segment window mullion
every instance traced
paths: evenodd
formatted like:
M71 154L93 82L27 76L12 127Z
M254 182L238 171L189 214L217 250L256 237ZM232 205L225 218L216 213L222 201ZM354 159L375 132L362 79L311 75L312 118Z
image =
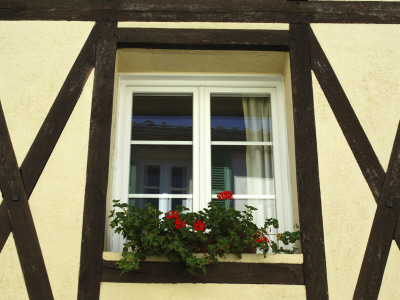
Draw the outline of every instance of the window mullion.
M202 128L202 138L201 143L203 152L201 157L202 161L202 167L203 175L202 173L203 185L203 194L201 200L201 208L207 207L207 203L211 200L211 135L210 96L210 92L206 87L202 86L200 88L202 97L201 101L202 105L202 109L201 114L203 121Z
M201 123L200 112L200 96L199 89L195 88L193 92L193 136L192 145L193 149L192 161L192 176L193 180L192 183L193 187L192 191L193 195L192 199L192 208L194 212L200 210L201 188L201 173L200 152L201 154L200 145L200 133Z

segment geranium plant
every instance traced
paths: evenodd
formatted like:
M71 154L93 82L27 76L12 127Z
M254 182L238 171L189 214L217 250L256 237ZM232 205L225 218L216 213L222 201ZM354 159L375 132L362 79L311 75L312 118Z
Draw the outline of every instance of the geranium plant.
M218 258L234 252L240 259L242 253L250 249L259 250L265 255L270 251L274 253L295 253L294 243L300 239L300 231L291 232L287 231L277 234L272 234L272 228L279 228L278 220L272 218L266 219L263 227L259 228L253 221L253 212L256 208L246 205L246 210L242 212L220 205L219 201L232 200L234 195L229 191L224 191L218 194L218 200L209 201L208 207L198 212L188 212L187 208L181 206L177 210L168 212L164 214L154 207L148 204L142 209L114 200L114 208L110 214L112 228L126 239L122 254L122 259L116 264L125 272L139 270L139 262L149 256L158 256L164 254L172 262L182 262L192 274L201 269L206 274L207 266L218 262ZM289 247L279 247L278 242L288 246ZM202 255L194 255L194 252L203 253Z

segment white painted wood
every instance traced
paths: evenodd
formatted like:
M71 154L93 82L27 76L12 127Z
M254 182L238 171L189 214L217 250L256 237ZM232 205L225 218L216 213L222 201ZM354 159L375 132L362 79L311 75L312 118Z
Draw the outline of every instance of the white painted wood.
M193 142L191 141L160 141L142 140L132 140L131 143L131 145L193 145Z
M263 146L267 145L273 147L273 158L275 189L275 195L234 195L234 199L255 199L275 202L276 212L282 230L293 230L289 174L287 131L285 105L282 76L272 75L230 75L206 74L202 75L184 74L121 74L119 78L116 131L116 144L114 153L112 199L120 199L127 204L129 198L154 198L165 199L169 201L162 201L162 210L170 209L170 199L188 199L187 204L192 203L191 210L196 211L206 207L209 200L217 197L211 194L211 145L242 146ZM130 149L131 145L192 145L193 150L192 178L193 182L193 194L128 194L129 182ZM131 118L133 93L148 93L186 95L193 95L193 141L147 141L131 140ZM211 131L210 100L211 94L225 95L270 97L271 101L272 127L272 142L221 141L211 141ZM114 234L110 245L111 251L122 251L122 238Z
M274 144L271 142L255 142L237 141L211 141L211 145L218 145L227 146L231 145L240 146L271 146Z

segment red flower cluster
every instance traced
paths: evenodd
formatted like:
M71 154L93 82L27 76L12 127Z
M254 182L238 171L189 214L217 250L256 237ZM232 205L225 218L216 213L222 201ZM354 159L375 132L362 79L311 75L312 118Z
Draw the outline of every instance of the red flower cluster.
M180 218L176 218L174 224L175 222L175 228L178 229L182 228L186 226L186 221L181 220Z
M263 236L264 237L258 237L257 240L258 243L264 242L268 242L269 241L267 237Z
M197 231L204 231L206 227L206 223L199 220L198 220L194 222L193 221L193 226L196 232Z
M223 191L217 194L218 201L219 200L224 200L222 199L232 200L233 198L233 193L231 193L228 189L227 191Z
M179 218L179 212L177 211L166 212L166 219L170 219L173 218L175 219L174 224L175 224L175 228L178 229L182 228L186 226L187 222Z
M179 218L179 212L177 211L170 211L172 212L167 212L166 215L166 219L175 218L175 219Z

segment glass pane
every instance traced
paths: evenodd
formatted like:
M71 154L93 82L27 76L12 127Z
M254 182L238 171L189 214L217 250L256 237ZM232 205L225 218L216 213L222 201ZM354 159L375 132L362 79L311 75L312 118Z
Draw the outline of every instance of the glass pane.
M192 141L192 95L170 95L148 94L133 94L132 117L132 127L131 140L161 140L188 141Z
M270 218L277 218L275 200L259 199L238 199L234 201L234 209L241 211L245 211L246 209L245 205L252 206L258 209L253 211L254 223L261 227L265 224L265 219Z
M133 198L129 199L129 205L132 205L136 207L143 208L141 209L145 208L145 205L149 203L154 207L157 209L159 209L159 199L157 198L136 199L131 199Z
M271 141L271 116L270 99L266 97L225 96L211 95L211 137L213 141L240 141L267 142Z
M237 195L274 195L274 178L272 160L272 146L212 146L212 193L215 194L223 190L229 190Z
M144 208L147 203L151 203L152 206L165 213L165 212L173 210L176 210L178 206L183 206L188 208L191 209L192 205L192 199L161 198L163 197L159 198L130 198L129 201L129 205L133 205L140 208Z
M161 194L165 193L170 194L192 194L192 146L170 145L131 145L131 152L130 181L129 194Z

